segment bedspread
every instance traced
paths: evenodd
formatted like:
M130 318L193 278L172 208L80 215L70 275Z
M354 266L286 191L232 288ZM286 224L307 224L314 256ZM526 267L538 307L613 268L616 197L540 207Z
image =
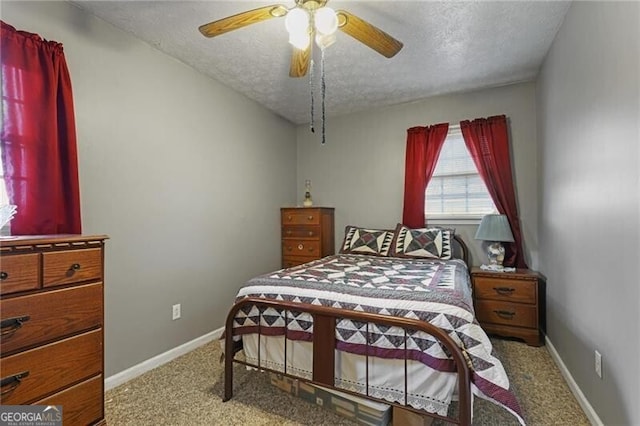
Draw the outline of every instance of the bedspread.
M475 394L493 401L506 408L522 421L519 404L509 388L509 381L501 363L495 356L490 341L475 319L468 272L465 264L460 260L439 260L407 259L358 255L334 255L316 261L253 278L239 291L237 298L258 297L326 306L422 320L444 329L463 351L471 366L472 388ZM436 339L422 331L408 330L398 328L341 319L336 324L336 349L350 353L394 359L404 359L406 343L406 356L441 372L454 372L455 368L453 361ZM313 318L306 313L248 306L237 314L234 323L234 335L256 333L260 321L260 333L270 336L285 336L292 340L312 341Z

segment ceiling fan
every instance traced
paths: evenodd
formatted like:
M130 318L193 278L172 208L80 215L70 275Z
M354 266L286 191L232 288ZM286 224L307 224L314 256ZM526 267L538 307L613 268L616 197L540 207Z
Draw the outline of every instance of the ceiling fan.
M391 58L401 50L403 44L388 34L362 19L344 10L335 11L325 6L328 0L295 0L295 6L288 8L283 5L274 5L266 6L247 11L199 26L199 30L205 37L214 37L256 23L273 18L285 17L285 25L289 34L289 40L293 47L289 76L294 77L301 77L307 74L309 66L313 41L323 50L335 41L335 33L338 29L354 38L386 57Z

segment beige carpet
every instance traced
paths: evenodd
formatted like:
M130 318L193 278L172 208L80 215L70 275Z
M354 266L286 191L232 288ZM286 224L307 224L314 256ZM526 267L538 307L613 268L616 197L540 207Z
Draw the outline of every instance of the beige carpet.
M131 425L298 425L352 425L355 424L327 410L304 401L277 389L270 385L266 374L246 370L241 366L237 366L234 375L234 399L225 403L221 402L223 386L222 366L219 362L220 351L218 342L213 342L145 374L106 393L106 418L108 426ZM590 425L550 357L545 347L535 348L520 342L492 339L495 348L506 369L528 425ZM474 413L474 425L518 425L516 419L504 410L484 400L476 399Z

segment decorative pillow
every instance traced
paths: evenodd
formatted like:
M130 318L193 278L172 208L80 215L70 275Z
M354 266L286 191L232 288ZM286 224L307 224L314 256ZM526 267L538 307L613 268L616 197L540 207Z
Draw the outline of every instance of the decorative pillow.
M446 260L451 259L452 255L452 245L451 240L455 231L451 229L443 228L422 228L412 229L404 225L399 223L396 228L394 238L392 244L390 256L396 257L419 258L434 258Z
M366 229L348 225L345 229L345 237L339 253L346 254L362 254L378 256L388 256L394 235L394 232L390 230Z

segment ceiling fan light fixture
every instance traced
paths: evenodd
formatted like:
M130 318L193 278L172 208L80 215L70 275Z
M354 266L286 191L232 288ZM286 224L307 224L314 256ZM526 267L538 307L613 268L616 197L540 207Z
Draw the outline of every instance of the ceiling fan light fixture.
M332 8L326 7L322 7L314 12L314 25L316 30L320 33L324 35L330 35L335 33L338 28L338 18L335 12Z
M289 43L298 49L302 50L306 50L309 45L311 40L308 32L304 33L289 33Z
M288 12L285 19L285 25L286 29L290 35L299 35L304 33L308 34L309 32L310 17L309 14L306 10L296 7Z
M324 49L330 46L336 41L336 37L335 33L331 34L325 34L317 33L315 37L316 44L322 49Z

